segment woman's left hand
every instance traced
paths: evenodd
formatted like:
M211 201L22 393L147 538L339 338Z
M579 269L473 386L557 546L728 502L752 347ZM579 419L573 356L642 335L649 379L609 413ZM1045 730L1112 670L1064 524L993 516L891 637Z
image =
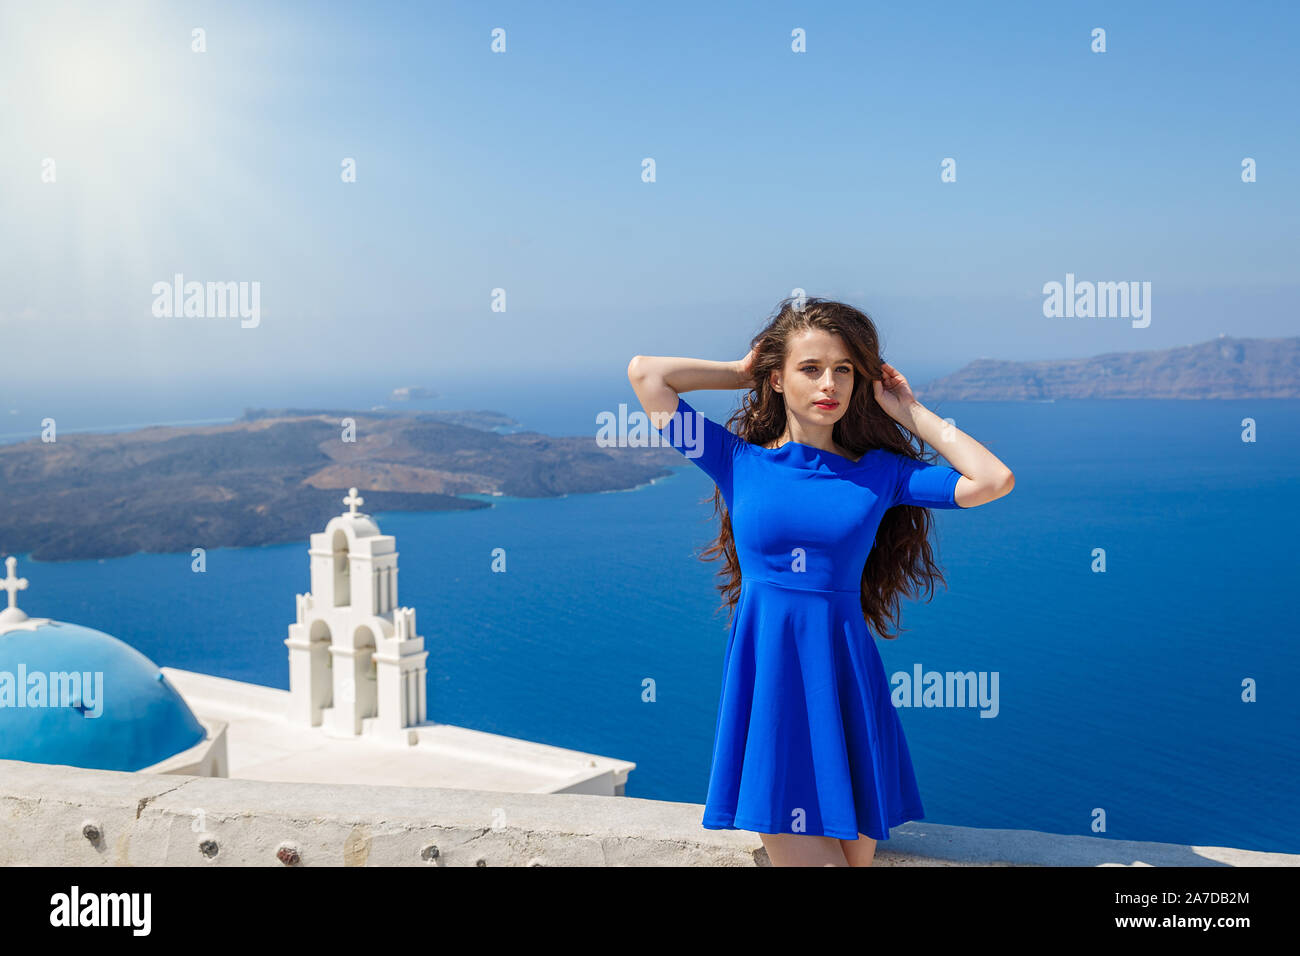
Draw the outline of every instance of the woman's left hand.
M887 363L882 363L883 380L873 380L872 384L876 400L883 410L895 420L905 425L912 419L911 408L917 401L905 377L895 368Z

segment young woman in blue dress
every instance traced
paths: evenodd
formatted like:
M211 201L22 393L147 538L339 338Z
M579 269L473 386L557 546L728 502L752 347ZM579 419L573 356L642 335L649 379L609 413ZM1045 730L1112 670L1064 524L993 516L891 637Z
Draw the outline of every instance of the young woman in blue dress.
M881 448L916 460L921 458L913 443L917 438L936 449L959 474L953 493L956 506L968 509L1005 497L1015 485L1012 471L977 440L937 416L917 399L902 373L881 359L877 330L869 317L854 307L827 299L784 299L743 360L727 361L636 355L628 365L628 378L653 425L660 428L678 408L679 393L699 389L748 389L741 407L728 423L734 433L751 444L776 449L790 441L856 462L872 449ZM900 596L932 595L936 581L944 581L929 544L932 517L926 508L908 504L890 507L881 519L862 576L862 611L873 632L888 640L895 637L888 626L898 620ZM804 833L759 833L773 866L869 866L874 858L877 841L860 832L855 840ZM742 582L729 519L720 490L715 489L714 503L722 521L718 539L701 557L724 557L722 597L734 609Z

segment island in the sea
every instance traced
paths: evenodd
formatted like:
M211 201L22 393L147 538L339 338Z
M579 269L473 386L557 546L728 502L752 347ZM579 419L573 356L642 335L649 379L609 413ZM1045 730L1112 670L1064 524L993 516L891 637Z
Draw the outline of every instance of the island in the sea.
M410 401L420 399L426 399L438 397L436 392L429 388L421 386L403 386L392 390L390 398L395 401Z
M351 485L362 490L367 512L390 510L431 511L488 508L488 502L459 495L546 497L634 488L683 465L680 453L668 447L603 447L592 436L556 437L530 431L498 432L519 424L499 413L480 411L408 413L256 408L228 426L154 427L114 434L58 434L55 442L32 441L0 446L0 480L7 502L0 514L0 554L29 552L37 560L71 560L301 541L321 524L321 516L341 509L341 497ZM355 421L354 442L345 430L344 419Z
M1034 361L975 360L954 373L915 388L919 399L928 405L942 401L1040 401L1064 399L1193 399L1300 398L1300 337L1268 339L1222 337L1202 343L1163 350L1107 353L1087 358Z

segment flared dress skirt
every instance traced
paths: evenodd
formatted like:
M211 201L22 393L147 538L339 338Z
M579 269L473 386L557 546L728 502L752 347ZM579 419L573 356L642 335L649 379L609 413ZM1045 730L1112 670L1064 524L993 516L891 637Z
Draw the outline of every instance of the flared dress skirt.
M735 828L768 833L804 833L856 840L860 834L887 841L890 827L925 815L910 756L881 659L861 613L859 591L809 590L743 579L725 655L709 785L702 824L709 828Z

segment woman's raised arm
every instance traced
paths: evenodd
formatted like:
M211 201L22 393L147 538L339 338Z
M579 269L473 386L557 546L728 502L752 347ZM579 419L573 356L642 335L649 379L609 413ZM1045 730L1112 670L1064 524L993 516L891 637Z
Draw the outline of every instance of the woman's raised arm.
M752 351L742 359L733 361L716 361L694 358L635 355L628 364L628 378L643 408L656 428L662 427L677 408L679 393L704 389L739 389L751 386L750 371L753 359Z

